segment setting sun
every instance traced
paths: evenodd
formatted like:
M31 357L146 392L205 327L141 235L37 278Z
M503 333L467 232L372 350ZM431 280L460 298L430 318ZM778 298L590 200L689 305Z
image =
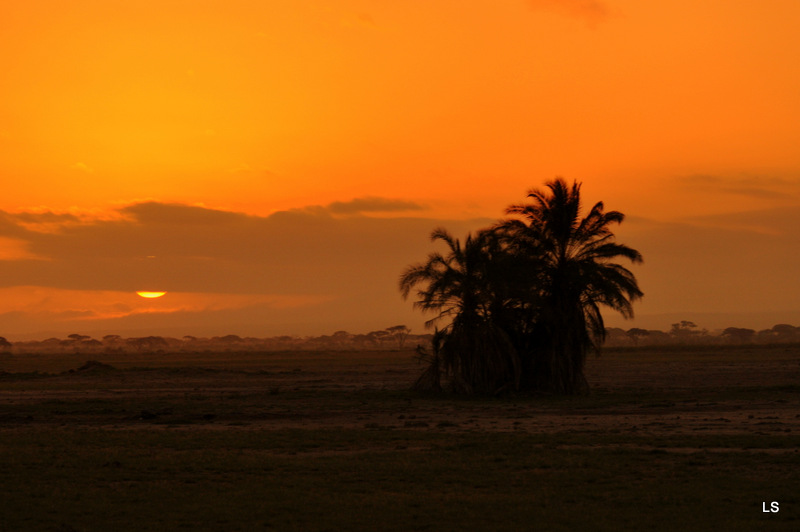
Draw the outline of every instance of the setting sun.
M135 292L141 297L149 299L159 298L165 295L166 293L167 292L159 291L154 292L152 291L139 291Z

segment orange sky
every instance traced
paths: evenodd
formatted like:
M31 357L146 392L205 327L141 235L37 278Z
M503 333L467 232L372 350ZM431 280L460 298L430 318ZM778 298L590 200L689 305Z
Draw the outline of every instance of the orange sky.
M709 317L709 313L741 314L742 326L769 326L773 316L800 317L796 275L800 190L800 3L794 0L650 3L626 0L506 0L491 3L443 1L183 1L34 0L0 5L0 173L2 180L0 238L0 335L45 331L142 330L165 323L174 331L266 335L286 326L286 334L381 328L417 319L396 293L396 277L404 265L425 258L427 232L440 223L459 233L501 215L504 205L522 200L526 190L558 175L583 181L585 196L630 215L619 235L644 253L646 264L637 270L646 296L638 311L642 317L664 314ZM142 288L171 292L156 301L125 299ZM294 282L300 271L316 280L311 283ZM275 301L296 301L289 311ZM670 322L642 324L667 329Z

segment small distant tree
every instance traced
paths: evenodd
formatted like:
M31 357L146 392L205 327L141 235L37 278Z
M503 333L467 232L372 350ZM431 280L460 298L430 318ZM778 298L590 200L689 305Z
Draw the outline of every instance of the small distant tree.
M659 330L655 329L647 330L648 334L648 343L655 345L662 345L671 343L675 339L669 333Z
M614 346L621 345L625 345L629 339L625 330L621 328L613 327L607 327L605 330L605 338L604 345Z
M671 324L670 334L677 338L687 338L692 336L698 334L697 326L693 321L683 320L678 323Z
M771 330L776 340L780 342L788 342L800 339L800 327L796 327L789 324L775 324Z
M746 328L728 327L723 331L722 336L727 338L731 341L737 343L744 343L751 342L755 336L755 330Z
M694 332L693 331L698 327L693 321L683 320L678 323L671 324L671 333L677 335Z
M147 336L149 337L133 338L129 338L126 342L129 346L133 347L139 351L143 352L150 351L154 351L168 347L168 342L163 337L157 336Z
M646 337L650 335L649 331L641 328L632 328L627 331L627 336L632 339L635 345L637 345L640 338Z
M373 331L367 334L368 339L373 343L377 343L379 347L383 347L383 343L390 335L389 331L384 330L378 331Z
M760 330L756 333L756 337L759 342L770 343L773 339L774 334L772 329L764 329Z
M352 339L353 335L348 332L344 330L340 330L333 333L331 337L332 342L338 347L344 347L348 345Z
M411 331L411 329L404 325L398 325L391 327L387 328L386 331L389 332L392 337L394 337L398 344L399 349L403 348L405 341Z

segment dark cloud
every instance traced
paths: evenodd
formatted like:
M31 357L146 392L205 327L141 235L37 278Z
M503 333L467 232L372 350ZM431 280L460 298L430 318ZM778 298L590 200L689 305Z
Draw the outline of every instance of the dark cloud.
M800 209L793 207L778 207L766 209L759 209L743 212L708 215L690 217L685 219L686 223L701 227L713 227L757 235L772 235L796 238L795 242L800 242Z
M417 211L425 209L422 205L410 201L377 197L364 197L362 198L357 198L347 202L333 202L325 208L330 212L336 214L348 214L369 213L390 212Z
M468 231L491 225L492 219L455 221L408 217L334 216L328 208L283 211L267 216L255 216L197 206L149 202L122 207L114 215L92 220L84 216L58 218L51 213L0 213L0 237L22 243L29 254L9 255L16 260L0 260L0 287L43 286L66 290L132 291L147 289L218 295L261 295L291 298L302 296L321 303L288 309L264 302L228 310L133 315L104 324L111 330L118 324L145 329L161 324L179 329L193 323L193 331L212 326L220 333L247 331L255 336L263 325L264 334L304 331L314 333L345 328L363 330L418 318L417 329L424 318L412 312L410 304L399 297L396 280L407 265L423 260L433 247L428 238L432 228L443 226L462 239ZM800 240L800 210L787 207L744 213L697 217L676 224L631 217L617 228L618 240L643 252L645 264L633 268L646 295L636 314L727 311L734 312L797 309L796 294L800 292L800 281L791 265L797 262L797 244ZM0 325L21 329L26 316L9 306ZM48 223L52 231L37 230Z
M617 232L619 240L637 249L643 254L644 264L635 270L645 295L636 312L640 315L688 312L719 312L738 313L800 310L795 298L800 289L800 279L790 265L797 261L797 244L800 240L800 210L789 208L777 208L752 212L688 218L681 222L658 222L631 218L622 224Z
M210 209L204 207L173 203L163 203L151 201L131 205L123 208L120 212L133 216L139 223L146 224L179 225L206 225L210 226L224 224L235 224L251 218L244 214Z
M68 213L55 213L48 211L44 211L40 212L23 212L11 214L5 214L11 219L18 222L34 224L54 224L77 223L81 220L76 215Z
M0 260L0 286L34 285L70 289L119 290L134 291L146 287L170 291L265 294L345 294L351 291L368 291L387 286L396 293L396 280L405 265L424 258L429 249L428 235L435 226L446 225L457 235L488 224L490 220L452 222L419 218L332 217L326 209L284 211L262 217L189 205L148 202L122 207L118 216L78 224L64 223L56 231L42 232L26 229L18 216L0 212L0 237L12 237L23 242L31 255L43 260ZM368 208L398 209L405 203L364 199L342 209L349 213ZM27 213L24 217L27 224L50 221L50 214Z
M419 330L425 318L412 311L411 304L402 300L396 285L400 274L408 264L422 260L433 249L428 237L433 228L443 225L461 238L469 231L489 225L493 220L450 221L419 218L377 218L366 216L333 216L327 208L281 211L265 217L188 205L148 202L126 206L99 220L65 218L48 232L29 228L55 221L51 213L0 213L0 239L10 237L24 245L27 253L12 257L18 260L0 260L0 289L43 286L59 290L126 292L141 290L163 290L177 294L202 293L222 304L236 294L312 302L293 309L267 302L229 309L169 312L165 314L131 314L119 318L99 319L84 308L76 309L87 314L53 316L9 307L0 319L4 331L45 331L55 327L102 327L105 331L174 329L202 334L203 330L219 333L275 334L318 333L336 329L370 330L405 321ZM400 208L399 203L361 200L354 202L352 213L367 208Z

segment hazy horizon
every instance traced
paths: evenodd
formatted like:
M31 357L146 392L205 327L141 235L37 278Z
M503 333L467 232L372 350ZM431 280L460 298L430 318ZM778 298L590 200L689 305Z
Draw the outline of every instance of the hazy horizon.
M209 338L225 336L231 334L245 338L266 338L282 336L307 337L329 335L342 330L355 335L379 331L395 325L406 325L411 327L411 335L433 334L433 329L427 329L422 325L416 328L406 323L395 323L384 325L372 322L355 323L352 329L337 327L335 321L313 324L304 320L298 323L284 322L265 322L255 323L236 332L215 327L202 323L193 326L139 327L134 326L117 329L52 329L34 330L10 334L3 337L12 342L27 341L39 341L51 338L65 339L68 334L82 334L98 340L107 335L119 335L123 337L135 337L158 336L177 338L192 336ZM735 327L752 329L758 332L782 323L800 327L800 312L769 312L760 314L710 313L680 313L647 315L631 320L609 316L605 323L608 328L620 328L626 330L637 328L669 332L673 324L686 320L695 323L698 331L705 330L712 334L718 334L728 327Z

